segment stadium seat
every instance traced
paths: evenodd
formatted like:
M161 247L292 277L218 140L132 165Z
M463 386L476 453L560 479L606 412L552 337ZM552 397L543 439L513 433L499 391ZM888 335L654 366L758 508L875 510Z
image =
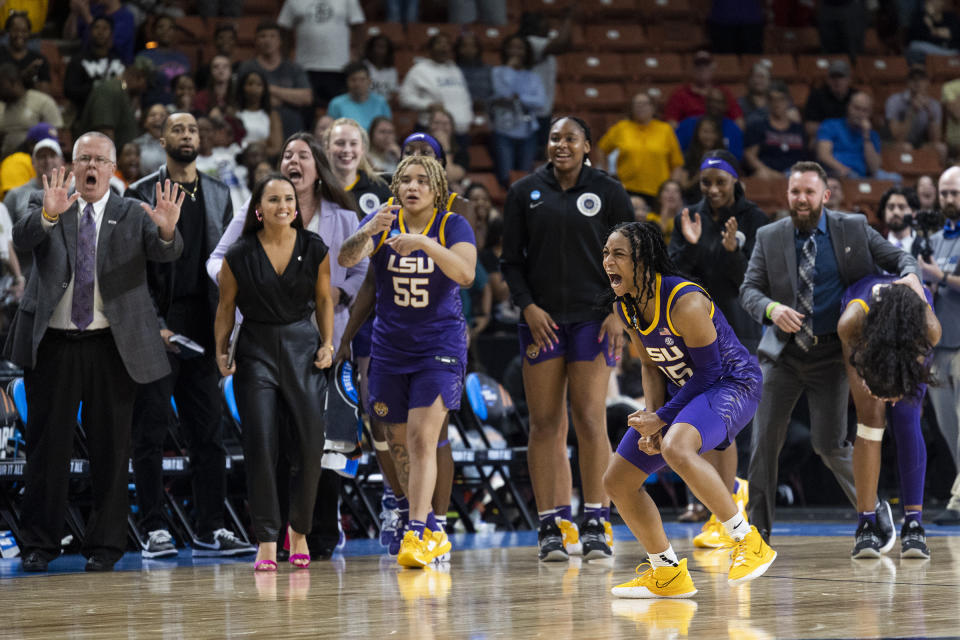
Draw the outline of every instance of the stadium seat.
M623 79L625 72L624 62L621 55L614 53L569 53L558 57L558 71L563 77L578 81L615 81Z
M795 81L798 77L798 73L795 58L789 54L766 54L762 55L746 55L741 57L741 65L747 75L755 64L760 61L770 70L772 78L781 80L788 83Z
M402 48L406 46L407 36L400 23L388 22L368 22L362 25L362 35L360 46L362 51L363 43L370 38L382 34L387 36L393 43L395 47Z
M577 111L591 110L600 111L623 110L626 104L627 98L622 84L614 83L583 83L581 84L568 85L568 96Z
M882 149L881 165L884 170L898 173L911 182L920 176L925 175L937 176L943 169L939 154L935 149L927 147L909 150L903 150L892 146Z
M625 52L630 51L647 51L651 46L642 27L636 24L599 24L585 27L585 38L590 48L597 51Z
M176 25L181 37L181 44L192 43L201 43L208 42L213 40L213 29L211 24L208 24L207 18L201 16L190 15L181 17L176 20Z
M815 27L790 28L768 27L764 31L764 51L769 53L792 54L806 54L820 51L819 33Z
M644 19L652 21L666 20L670 19L675 20L680 20L693 19L697 18L695 9L690 0L637 0L637 9L639 13Z
M505 37L513 32L507 25L500 27L475 25L470 29L476 34L481 47L485 51L491 51L499 53L501 44Z
M745 82L749 73L749 67L742 66L740 58L736 55L730 54L714 54L713 57L715 68L714 78L717 82L726 84L735 83L741 83ZM690 64L685 68L692 69L692 57L688 56Z
M471 171L477 172L492 171L494 167L493 160L487 147L483 145L472 145L468 148L469 158L469 167Z
M666 22L647 26L647 39L655 49L667 52L691 52L705 47L707 43L702 24L690 22Z
M455 41L460 31L461 25L445 23L409 23L407 26L407 40L411 49L415 51L425 51L430 39L438 34L443 33L450 37L451 43Z
M868 85L879 83L891 83L903 84L907 81L908 67L907 62L903 57L895 56L860 56L857 61L855 69L855 81Z
M619 19L627 20L636 18L637 8L635 0L599 0L590 4L590 10L582 12L582 20L590 22L607 22Z
M865 209L875 213L881 197L886 190L895 185L894 181L880 180L858 179L843 178L841 181L845 198L848 203L854 203Z
M642 54L625 54L624 59L624 65L635 81L642 83L654 83L679 82L687 79L683 63L683 57L676 53L646 53Z
M960 56L947 56L927 55L925 61L927 72L932 81L951 81L960 78Z
M849 64L849 60L847 56L843 55L797 55L797 66L800 79L804 80L810 83L815 83L827 77L830 63L836 60L843 60Z
M788 85L788 88L793 104L802 110L805 105L811 89L811 85L804 82L793 82Z

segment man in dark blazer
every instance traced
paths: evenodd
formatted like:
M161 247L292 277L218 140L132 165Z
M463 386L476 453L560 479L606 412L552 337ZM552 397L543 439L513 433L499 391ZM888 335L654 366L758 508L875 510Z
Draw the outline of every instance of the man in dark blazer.
M131 420L136 385L158 380L169 371L147 287L146 260L171 261L179 257L184 243L176 228L183 196L174 185L157 186L156 208L111 193L109 186L117 155L112 140L96 131L82 135L73 147L74 173L67 175L63 167L50 179L43 177L44 192L31 195L26 214L14 226L13 237L17 249L33 251L35 265L5 345L4 356L24 368L27 405L25 491L21 524L22 562L24 571L46 571L48 562L59 556L68 494L69 466L78 405L82 402L82 420L88 438L93 503L83 542L87 571L109 571L124 552L126 537L128 457ZM71 178L76 178L76 193L68 196Z
M190 455L195 525L191 525L193 554L199 556L228 556L255 552L257 548L239 539L224 524L224 500L226 492L225 449L222 437L218 371L214 357L213 322L219 294L216 285L206 275L205 262L234 215L228 186L196 169L199 135L196 119L191 113L177 112L169 115L163 124L161 141L166 151L166 163L159 170L130 185L126 195L153 204L156 184L169 180L180 186L186 196L177 225L185 243L183 253L174 263L148 263L148 279L159 322L159 333L166 346L171 373L158 382L140 386L134 410L133 459L141 528L146 534L142 554L146 559L176 555L176 548L164 520L164 490L162 472L163 442L173 418L170 397L175 399L180 430ZM175 335L184 336L204 349L203 355L171 340Z
M774 517L779 454L785 440L792 409L805 391L810 409L812 447L834 475L850 502L856 504L852 465L852 446L847 440L848 383L843 366L841 344L837 335L841 296L847 286L866 276L883 270L900 275L919 285L917 260L888 242L867 224L865 216L832 211L823 207L829 195L824 169L815 162L799 162L791 168L787 194L791 216L760 228L740 293L741 304L751 316L767 326L758 348L763 374L763 394L755 417L749 473L750 490L749 519L768 541ZM810 240L815 248L815 269L807 272L812 282L811 313L801 313L804 249ZM884 501L877 509L878 524L885 536L882 546L892 545L894 532L889 505Z

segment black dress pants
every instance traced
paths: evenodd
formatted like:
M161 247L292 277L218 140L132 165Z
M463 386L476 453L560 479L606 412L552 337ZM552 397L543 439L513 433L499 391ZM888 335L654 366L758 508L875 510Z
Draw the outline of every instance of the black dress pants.
M39 345L35 367L25 371L25 389L27 402L25 491L21 524L21 539L24 556L35 550L48 560L59 557L68 497L69 471L78 407L83 402L81 420L86 433L89 452L93 504L85 530L82 551L85 556L97 555L107 561L116 561L124 552L126 540L126 518L129 508L127 489L131 422L136 385L126 370L109 329L73 332L48 329Z
M280 454L289 462L289 522L295 531L305 534L311 531L313 510L321 468L324 439L324 394L326 386L326 373L313 366L319 339L319 333L307 318L295 323L280 325L258 323L245 319L240 333L236 358L235 391L241 422L248 497L255 535L259 543L277 541L282 522L276 471Z
M162 471L163 445L168 429L174 421L170 398L175 400L180 427L179 432L183 438L189 454L197 533L202 539L223 526L224 500L226 491L225 450L223 441L217 367L212 354L186 359L168 352L172 373L158 381L139 387L134 410L133 443L133 458L138 504L141 513L140 526L144 532L166 527L163 517L163 495L164 487Z

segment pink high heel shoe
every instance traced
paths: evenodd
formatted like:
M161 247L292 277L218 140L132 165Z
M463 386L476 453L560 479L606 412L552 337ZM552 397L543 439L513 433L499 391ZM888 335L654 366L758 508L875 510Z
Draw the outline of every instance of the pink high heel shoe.
M277 563L272 560L261 560L255 562L254 567L254 572L275 572L278 570Z

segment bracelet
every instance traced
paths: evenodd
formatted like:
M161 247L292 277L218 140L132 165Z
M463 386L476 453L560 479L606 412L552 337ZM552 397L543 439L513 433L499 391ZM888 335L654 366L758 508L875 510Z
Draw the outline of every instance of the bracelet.
M56 216L50 216L43 207L41 210L42 217L48 221L54 223L58 222L59 218L59 214Z
M948 283L948 278L950 274L944 272L943 276L941 279L938 284L941 286L949 286Z
M775 308L781 304L781 303L774 301L770 303L766 306L765 314L766 318L772 320L772 313Z

